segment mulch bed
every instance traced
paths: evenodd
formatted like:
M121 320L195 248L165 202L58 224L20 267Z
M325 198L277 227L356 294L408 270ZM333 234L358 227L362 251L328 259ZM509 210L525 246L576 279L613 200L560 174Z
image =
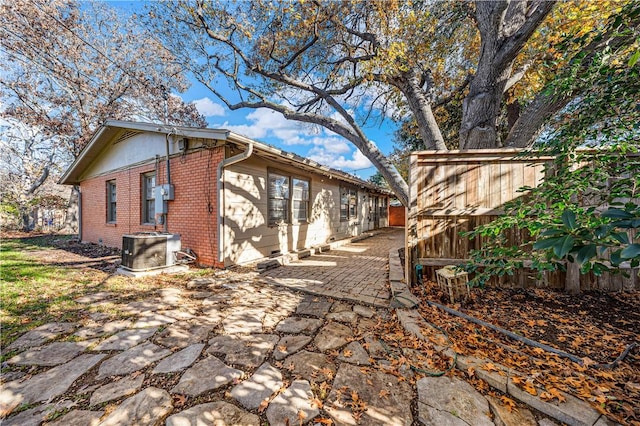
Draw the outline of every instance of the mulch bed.
M414 288L414 293L422 298L420 310L424 318L445 330L458 353L473 356L507 366L525 375L518 385L534 393L534 385L546 390L542 395L543 399L562 400L561 390L589 402L602 413L623 424L640 425L640 293L612 293L590 292L574 296L547 289L473 289L472 296L462 303L451 305L447 296L440 291L435 283L427 282L422 286ZM449 314L427 304L426 300L442 304L468 315L581 358L582 365L510 338L502 334ZM607 369L596 364L612 363L631 343L638 343L616 367Z
M37 250L30 251L30 255L39 259L43 263L57 266L80 267L89 267L93 269L98 269L107 272L112 272L119 264L121 253L119 249L92 243L82 243L78 241L76 237L71 235L57 234L28 233L24 232L13 232L9 233L1 233L0 239L20 239L23 243L31 244L38 247L42 247L42 253Z

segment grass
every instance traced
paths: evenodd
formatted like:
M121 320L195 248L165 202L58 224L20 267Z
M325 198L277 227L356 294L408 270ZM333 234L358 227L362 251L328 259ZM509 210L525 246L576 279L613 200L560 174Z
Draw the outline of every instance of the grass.
M58 267L41 263L36 259L28 256L29 251L41 250L42 247L31 244L29 240L4 240L0 248L0 259L2 266L0 277L0 289L2 296L2 303L0 311L0 321L2 328L0 335L0 344L4 347L27 330L50 321L74 321L78 319L78 305L73 301L87 286L92 284L92 280L75 271L70 271L65 268Z
M88 312L103 312L116 319L124 315L108 303L103 305L85 305L74 302L77 298L90 293L105 291L114 293L114 301L142 300L159 288L167 286L167 281L180 281L181 277L151 277L144 279L133 279L121 276L115 276L101 270L87 267L62 266L46 263L47 258L52 257L54 248L51 237L44 236L27 239L3 239L0 245L0 336L0 347L5 347L25 332L38 326L50 322L75 322L87 317ZM2 354L1 361L12 354Z

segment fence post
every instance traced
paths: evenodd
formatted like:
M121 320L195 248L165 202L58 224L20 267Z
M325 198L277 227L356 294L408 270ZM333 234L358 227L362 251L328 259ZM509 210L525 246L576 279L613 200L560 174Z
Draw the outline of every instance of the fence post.
M572 294L579 294L581 290L580 285L580 269L578 264L574 262L567 262L567 270L565 286L565 292Z

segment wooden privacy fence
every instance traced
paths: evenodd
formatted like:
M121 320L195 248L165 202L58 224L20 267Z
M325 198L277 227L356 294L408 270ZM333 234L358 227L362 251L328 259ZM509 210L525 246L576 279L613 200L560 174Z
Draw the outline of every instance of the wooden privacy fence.
M469 239L458 234L492 221L502 214L504 204L524 195L519 189L525 186L534 187L544 180L545 164L552 161L553 157L541 157L535 158L520 156L521 150L513 149L492 149L488 150L450 151L424 151L412 153L410 160L410 203L408 221L407 251L414 281L415 277L413 265L422 264L427 277L435 281L435 270L445 265L462 263L470 257L470 251L480 249L487 238ZM543 279L538 279L535 272L525 268L514 275L494 279L491 284L512 287L535 287L565 288L567 273L560 271L544 274ZM589 274L579 276L581 290L597 289L609 291L638 288L638 270L631 270L631 278L613 274L604 274L599 277ZM518 244L528 241L528 236L524 232L509 234L510 243ZM570 280L579 279L571 275Z

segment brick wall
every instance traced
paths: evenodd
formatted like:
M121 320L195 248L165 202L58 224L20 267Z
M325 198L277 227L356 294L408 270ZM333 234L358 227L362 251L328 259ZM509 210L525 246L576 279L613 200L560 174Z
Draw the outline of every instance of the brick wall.
M170 159L171 181L175 188L175 199L168 202L168 232L181 234L182 248L191 248L198 256L198 261L201 265L212 266L222 266L217 260L217 184L216 180L217 166L224 157L224 151L222 147L206 150L202 150ZM142 225L142 174L155 170L155 162L146 165L118 171L98 177L85 180L81 183L82 201L82 240L120 248L123 235L138 232L164 231L164 225ZM116 180L117 202L117 219L115 224L107 223L107 204L106 181ZM166 161L159 161L155 185L166 183Z

